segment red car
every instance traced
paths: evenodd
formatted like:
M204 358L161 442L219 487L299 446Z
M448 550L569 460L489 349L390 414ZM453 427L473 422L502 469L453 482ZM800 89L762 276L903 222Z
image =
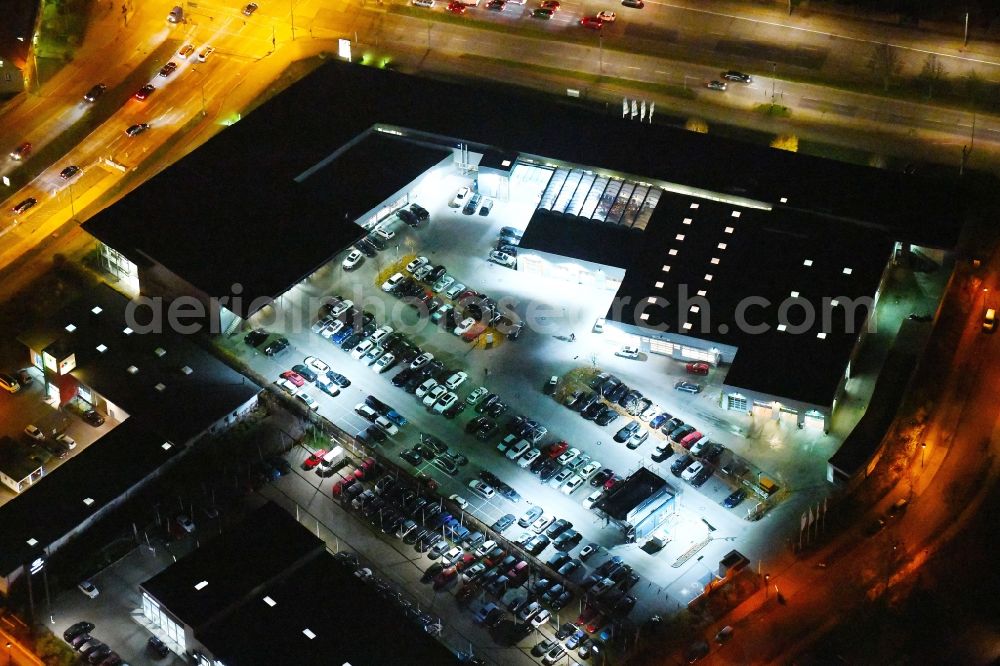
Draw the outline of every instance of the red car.
M155 91L155 87L151 84L146 84L141 88L134 94L134 98L140 101L144 101Z
M280 377L285 379L292 383L295 387L300 387L304 386L305 382L304 378L300 375L293 371L289 370L282 373Z
M10 158L16 161L19 161L25 158L31 153L32 145L30 142L24 142L9 154Z
M352 486L357 480L353 477L349 477L333 484L332 491L332 495L335 497L339 497L343 492L345 490Z
M696 363L690 363L686 364L686 370L688 373L700 375L707 375L710 369L710 365L701 361Z
M575 621L575 624L579 626L583 626L592 620L598 613L597 609L591 605L587 605Z
M594 633L601 629L605 624L606 620L603 614L597 613L584 628L587 633Z
M447 5L447 10L453 13L460 14L464 14L467 9L466 5L456 0L454 0Z
M548 454L549 458L555 459L565 452L569 447L568 443L564 441L560 441L552 445L549 449Z
M302 465L303 469L309 470L314 468L319 465L323 457L328 452L324 448L316 451L308 457L305 460Z
M436 590L442 588L455 579L457 575L457 571L456 567L452 566L444 569L435 577L433 586Z
M621 477L617 475L614 475L605 482L603 487L605 491L609 491L622 480Z
M475 562L477 559L475 555L471 553L465 553L454 565L458 571L461 571Z
M585 17L581 19L580 24L585 27L597 30L602 28L604 21L597 17Z
M483 323L477 322L469 330L462 334L462 339L468 342L474 341L486 330L486 326Z

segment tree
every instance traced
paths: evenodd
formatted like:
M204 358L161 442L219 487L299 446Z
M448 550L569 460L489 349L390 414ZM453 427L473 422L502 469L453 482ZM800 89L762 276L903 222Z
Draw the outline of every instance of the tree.
M936 86L945 78L946 74L943 63L939 60L937 54L929 54L926 58L919 78L922 80L927 87L927 100L932 99L934 92Z
M792 152L797 152L798 148L798 139L796 135L785 134L777 136L770 144L771 147Z
M982 101L985 91L986 83L980 75L973 69L969 73L964 80L964 92L974 108Z
M893 78L898 72L900 68L900 63L896 52L892 46L884 43L880 43L875 46L871 59L869 61L869 67L882 82L885 91L888 91Z

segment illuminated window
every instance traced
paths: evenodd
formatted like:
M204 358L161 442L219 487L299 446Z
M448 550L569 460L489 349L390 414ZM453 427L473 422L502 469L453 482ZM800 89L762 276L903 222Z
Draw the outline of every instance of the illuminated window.
M135 331L129 327L125 327L127 328L123 329L123 333L126 335L130 335Z
M270 596L264 596L263 600L269 607L273 607L277 604L276 603Z
M692 305L690 309L691 313L696 313L700 312L700 306L696 305Z
M688 322L685 322L683 325L684 330L691 330L692 326L693 326L692 323Z
M75 331L77 328L74 324L71 323L67 325L66 324L65 329L66 331L71 333Z
M83 503L87 506L89 506L93 504L95 500L91 498L88 497L83 500Z
M316 634L308 628L307 628L303 630L303 634L308 638L311 640L315 638Z
M655 297L648 297L647 299L647 303L651 304L655 304L657 302L656 301Z
M510 160L503 160L501 164L503 167L507 167L510 166L511 162Z
M643 313L640 315L640 319L643 321L648 321L649 317L650 317L649 313Z
M163 392L165 390L166 386L166 385L161 382L156 384L154 388L159 392Z
M697 291L697 295L703 297L707 295L707 291L702 289Z
M836 307L839 305L839 301L836 299L832 299L830 302L831 307Z
M127 368L127 372L134 375L138 373L138 369L135 365L131 365Z
M668 265L663 265L662 268L662 272L669 272L670 270L670 266Z
M37 540L33 538L29 538L26 543L30 546L34 546L37 545L38 541Z
M167 442L166 442L160 446L164 450L168 450L172 447L171 443Z
M781 197L779 201L781 202L779 203L787 203L788 199L785 197Z

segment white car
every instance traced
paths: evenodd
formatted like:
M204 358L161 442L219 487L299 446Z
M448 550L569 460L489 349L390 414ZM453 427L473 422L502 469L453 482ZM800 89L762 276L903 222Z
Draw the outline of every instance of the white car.
M324 328L319 331L320 335L325 339L329 339L335 335L345 326L345 322L341 320L336 320L327 324Z
M427 257L423 256L418 256L407 264L404 269L409 273L414 273L418 269L425 265L427 265L429 261Z
M333 306L328 316L332 318L335 318L342 314L354 306L353 301L349 300L343 300Z
M197 58L198 61L204 63L211 54L215 52L215 47L207 45L198 53Z
M540 517L532 524L530 529L536 534L540 534L555 520L553 516L549 514L545 514Z
M315 383L319 388L332 397L336 397L340 393L340 389L325 373L317 376Z
M524 440L519 440L509 448L506 453L506 457L511 460L515 460L526 452L531 448L529 443Z
M399 431L398 426L386 417L380 415L375 419L374 423L383 430L390 436L396 435Z
M449 204L449 207L454 208L458 208L464 205L468 197L471 193L471 189L466 186L462 186L458 191L455 196Z
M297 390L293 395L295 399L296 399L303 403L306 407L312 411L317 411L319 406L316 400L302 390Z
M309 366L319 374L324 374L331 369L329 365L317 357L313 356L309 356L304 359L305 365Z
M454 390L468 379L468 373L460 371L451 375L444 383L449 390Z
M394 329L387 325L383 325L375 330L369 337L368 339L377 344L394 331Z
M445 295L449 298L455 298L459 294L466 290L466 285L459 282L455 282L445 290Z
M475 325L476 321L473 317L468 317L463 320L454 328L453 333L458 336L462 335L467 332Z
M692 445L690 449L690 452L692 455L699 456L703 453L709 444L711 443L708 436L703 436Z
M28 424L24 429L24 433L29 437L35 440L42 441L45 439L45 436L41 430L36 426L32 424Z
M429 378L417 387L415 394L417 398L422 398L427 395L429 391L438 385L437 381L433 378Z
M603 467L600 462L596 461L592 461L585 466L577 472L583 479L587 479Z
M488 500L493 498L496 493L495 489L491 486L480 480L472 480L468 482L468 487L476 494Z
M276 386L290 395L294 395L294 393L298 390L297 387L288 380L284 378L280 378L275 381Z
M364 260L364 254L356 249L351 251L342 263L342 268L347 271L352 270L360 265Z
M447 288L455 282L455 278L450 275L446 274L437 280L432 286L432 291L435 293L439 293Z
M375 347L375 344L369 340L363 340L352 350L351 355L354 359L361 360L369 351Z
M568 464L579 456L581 452L578 448L573 447L567 450L563 453L557 458L557 462L561 465L566 465Z
M536 448L530 448L517 462L518 466L522 468L527 468L541 455L541 451Z
M585 500L583 500L582 504L585 509L591 509L604 495L604 489L598 489L590 494Z
M704 469L704 464L700 461L696 461L685 469L681 474L681 478L686 481L689 481Z
M428 352L424 352L419 355L411 362L410 367L412 369L417 369L421 368L431 362L434 358L433 354Z
M440 396L433 406L433 411L437 413L442 413L454 405L458 400L458 396L452 392L447 392Z
M394 290L405 277L402 273L397 272L384 282L381 287L382 291L386 292L390 292Z
M464 499L464 498L457 494L453 494L448 498L452 501L461 509L464 510L468 507L468 500Z
M373 366L373 370L377 373L382 373L391 368L395 361L395 356L391 353L385 353L381 356L380 356Z
M570 478L573 474L572 470L564 468L557 474L547 481L548 485L553 488L558 488Z
M381 227L373 231L374 235L386 241L389 241L396 237L393 231Z
M465 582L470 582L486 571L487 567L485 563L481 562L477 562L463 572L463 578ZM419 0L414 0L415 5ZM433 3L434 0L426 0Z
M535 615L530 621L533 627L538 628L546 624L550 621L551 617L550 611L546 609L543 609Z
M487 388L482 386L473 390L470 394L466 399L466 403L469 405L475 405L486 396L489 392Z
M95 598L99 595L99 591L93 583L89 580L85 580L78 584L78 589L91 599Z
M566 495L570 495L584 483L584 479L574 473L568 480L564 482L560 488L561 492Z
M420 267L414 272L413 277L418 280L422 281L434 270L434 266L429 263Z
M494 250L489 253L488 261L510 268L514 267L516 262L515 258L508 254L497 250Z
M615 352L615 355L621 357L631 359L637 359L639 355L639 351L638 347L630 345L625 345L619 350Z
M77 444L75 440L64 433L57 436L56 440L64 445L71 450L75 448Z
M429 408L433 406L435 402L445 394L447 390L443 385L437 384L429 389L423 399L423 405Z
M600 20L607 23L611 23L615 22L616 18L615 12L607 11L601 11L595 16Z
M484 557L492 550L498 545L494 540L488 540L481 544L475 551L475 555L478 557Z

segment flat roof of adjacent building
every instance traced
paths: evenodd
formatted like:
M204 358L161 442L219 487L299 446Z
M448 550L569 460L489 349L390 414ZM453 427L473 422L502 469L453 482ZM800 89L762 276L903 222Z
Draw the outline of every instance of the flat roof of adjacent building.
M19 339L37 351L58 351L59 357L72 352L77 367L69 374L141 421L144 428L178 444L184 444L251 400L262 388L212 355L182 333L170 331L164 315L160 333L129 326L150 323L150 312L138 301L131 301L107 285L99 285L76 301L64 305L41 325L20 335ZM139 305L132 317L126 315L130 307Z
M2 436L0 440L0 472L17 482L23 481L42 467L42 463L31 459L30 453L23 444L7 436Z
M400 607L390 599L382 599L371 584L365 584L325 551L294 574L260 589L234 613L197 636L219 662L236 666L269 666L273 664L330 664L422 666L442 666L459 663L454 654L404 616Z
M7 573L41 555L46 547L60 539L141 482L180 451L181 447L169 445L162 437L147 429L136 419L128 419L82 451L64 462L27 490L0 507L0 572Z
M325 549L322 540L300 525L281 507L269 502L248 515L237 526L232 526L156 575L142 583L141 587L167 608L177 619L199 632L235 612L267 585L291 573L303 562L314 557ZM248 639L241 631L240 641ZM298 574L311 577L306 571Z
M340 222L362 212L366 200L374 208L402 181L411 180L442 157L439 150L465 144L484 155L517 154L663 181L761 201L787 210L820 214L833 219L849 219L888 230L889 236L927 246L951 248L956 241L963 215L955 183L830 161L687 131L675 127L622 120L617 111L504 88L499 84L468 86L422 78L339 61L329 61L85 224L84 228L141 266L158 262L208 295L226 295L234 282L243 285L245 295L277 296L358 237L358 229ZM353 185L345 200L312 201L293 180L376 125L392 129L394 141L372 143L370 153L362 147L352 168L339 171ZM414 156L403 137L430 146L425 154Z
M641 467L631 475L610 495L599 501L596 506L602 511L616 520L626 520L630 513L667 485L664 479L645 467Z

